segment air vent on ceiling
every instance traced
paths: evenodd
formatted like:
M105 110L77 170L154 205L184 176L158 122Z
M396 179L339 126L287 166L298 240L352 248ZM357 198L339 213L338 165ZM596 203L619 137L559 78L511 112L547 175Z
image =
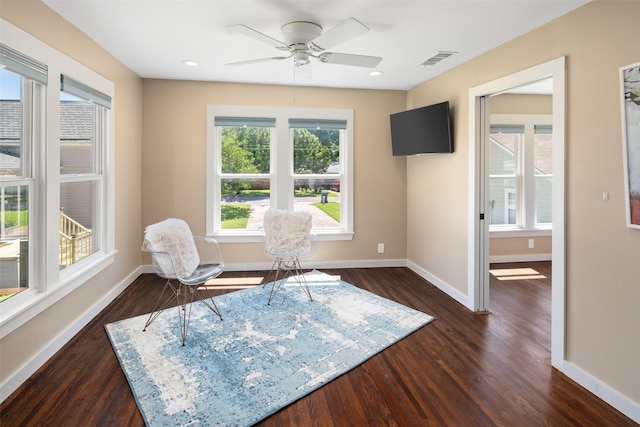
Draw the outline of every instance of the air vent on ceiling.
M432 55L432 56L421 63L418 65L425 66L429 66L433 65L454 54L458 52L448 51L438 51L436 54Z

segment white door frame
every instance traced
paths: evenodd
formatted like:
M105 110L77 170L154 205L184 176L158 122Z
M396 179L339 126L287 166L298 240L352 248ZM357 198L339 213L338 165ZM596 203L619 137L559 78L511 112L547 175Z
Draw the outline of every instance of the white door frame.
M565 58L561 57L556 59L469 89L469 192L468 197L469 207L468 228L469 232L468 247L468 308L474 311L487 311L489 302L488 241L488 221L481 220L480 216L488 212L488 201L483 196L486 184L482 162L481 147L484 122L482 117L484 98L498 94L528 83L552 77L553 81L552 121L553 125L552 145L553 149L552 218L552 292L551 365L562 371L565 358L565 326L566 322L565 301L565 125Z

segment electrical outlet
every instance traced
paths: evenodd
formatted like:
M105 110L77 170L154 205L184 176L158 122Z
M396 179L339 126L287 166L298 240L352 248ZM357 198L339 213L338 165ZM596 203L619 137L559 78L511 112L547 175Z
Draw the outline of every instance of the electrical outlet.
M534 248L534 239L529 239L528 242L528 246L530 249Z
M378 243L378 248L377 250L379 254L380 254L384 253L385 249L384 247L384 243Z

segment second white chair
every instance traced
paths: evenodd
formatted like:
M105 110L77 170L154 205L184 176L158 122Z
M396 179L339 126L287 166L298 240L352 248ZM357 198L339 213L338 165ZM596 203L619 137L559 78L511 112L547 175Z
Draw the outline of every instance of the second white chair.
M265 250L266 254L274 260L272 270L275 276L271 286L268 302L269 305L282 285L288 278L293 277L312 302L313 300L311 293L307 284L299 260L311 257L315 252L315 242L312 238L312 215L306 212L299 212L284 210L270 209L265 213L263 226Z

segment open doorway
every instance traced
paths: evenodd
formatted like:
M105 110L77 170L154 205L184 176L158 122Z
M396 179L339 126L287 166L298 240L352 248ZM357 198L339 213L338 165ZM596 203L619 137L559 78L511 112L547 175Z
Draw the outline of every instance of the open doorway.
M469 94L469 132L470 136L469 153L469 239L468 258L469 262L468 291L470 309L477 311L487 311L489 307L489 224L488 218L489 204L488 190L485 179L487 168L484 143L489 136L490 110L489 105L491 97L530 83L552 78L553 84L552 118L553 134L552 141L553 151L552 218L553 237L552 242L552 307L551 360L553 366L561 369L565 356L565 254L564 159L565 61L563 57L470 89Z
M491 97L489 103L490 115L489 134L485 141L486 169L486 182L488 207L484 220L489 222L490 284L490 312L495 314L500 295L495 292L539 294L540 300L534 305L538 307L548 306L544 317L550 315L551 266L552 252L552 194L553 172L552 158L553 148L552 139L553 133L552 114L553 80L550 78L518 87ZM536 318L522 318L523 322L535 322L541 318L539 313L535 313ZM534 313L529 310L521 310L523 316ZM536 289L542 285L549 288L544 291ZM504 284L512 284L512 289ZM548 290L549 298L545 296Z

